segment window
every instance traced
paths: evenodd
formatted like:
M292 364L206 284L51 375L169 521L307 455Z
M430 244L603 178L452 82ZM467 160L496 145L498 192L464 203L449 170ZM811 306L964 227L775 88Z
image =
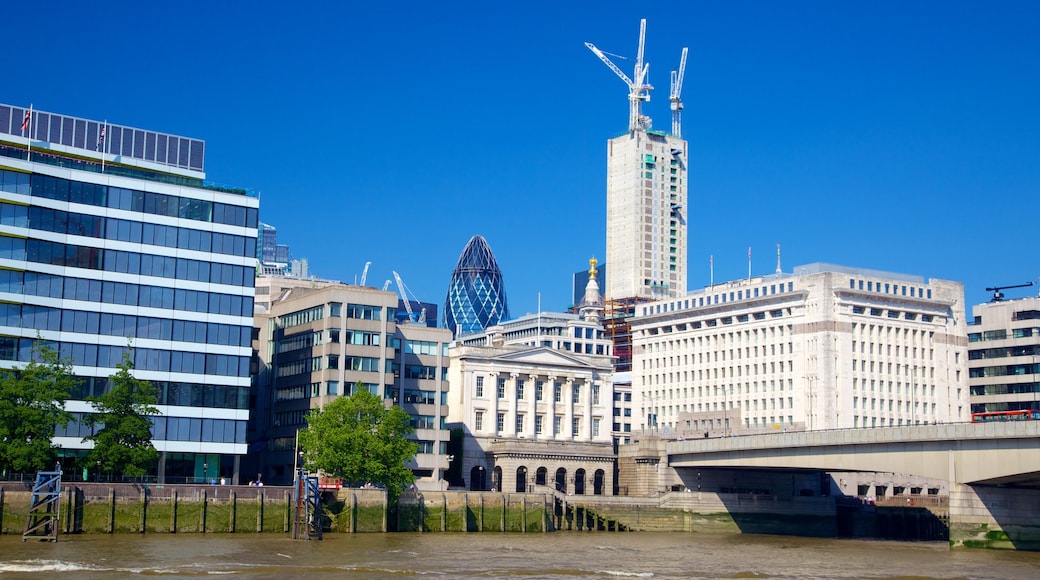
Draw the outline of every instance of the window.
M600 389L599 385L592 385L592 404L597 405L600 403Z
M574 417L572 420L572 436L576 436L579 434L581 425L581 419L578 417Z
M572 394L572 400L574 404L580 403L581 391L581 384L574 384Z
M339 392L339 381L328 381L327 386L327 395L337 395Z
M561 383L557 382L554 385L554 402L560 403L562 399L562 387Z
M475 395L478 399L483 397L483 382L484 376L477 376L476 379Z
M500 400L505 398L505 382L506 384L505 378L497 378L497 396Z
M334 302L329 303L330 310L330 317L341 317L342 305L343 304Z
M520 413L516 413L516 431L519 435L519 433L523 433L524 429L524 414Z
M521 401L524 397L525 392L525 383L523 379L516 379L516 399Z
M554 434L560 434L561 430L562 422L562 416L556 415L558 416L554 416L553 431Z
M504 432L505 417L505 413L497 413L497 432Z
M601 419L597 418L593 418L592 423L592 436L595 437L599 436L600 432L600 425Z
M543 430L543 421L544 417L540 415L535 415L535 434L542 434Z
M484 411L476 411L475 416L474 425L475 431L483 431L483 421Z
M543 393L544 381L536 380L535 384L536 388L535 393L535 400L540 402L543 398Z

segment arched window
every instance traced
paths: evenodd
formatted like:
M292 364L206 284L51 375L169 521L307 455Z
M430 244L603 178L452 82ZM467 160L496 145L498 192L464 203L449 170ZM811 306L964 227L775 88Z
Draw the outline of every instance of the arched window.
M567 473L566 469L561 467L557 469L555 479L555 486L556 490L563 493L567 493L567 480L566 482Z
M600 469L594 472L594 481L593 483L594 489L593 493L596 495L604 495L605 474L604 470Z
M492 492L502 492L502 470L500 466L496 466L493 471L492 480Z
M547 468L543 467L539 467L536 472L535 484L543 486L547 484Z
M524 466L520 466L516 472L516 493L526 493L527 489L527 468Z
M470 491L485 491L487 488L487 476L485 468L482 466L476 466L470 470Z
M579 469L575 472L575 476L574 491L575 495L585 495L585 479L586 473L585 469Z

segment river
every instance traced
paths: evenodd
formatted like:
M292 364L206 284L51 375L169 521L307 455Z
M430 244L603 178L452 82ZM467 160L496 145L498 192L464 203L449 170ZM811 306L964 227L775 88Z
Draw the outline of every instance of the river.
M23 543L18 535L0 536L0 578L99 578L155 576L166 578L190 578L224 575L261 579L353 577L378 580L419 577L436 578L556 579L649 578L657 580L709 578L800 579L901 579L1034 579L1040 577L1040 553L975 550L949 550L945 543L914 543L883 541L822 539L760 535L709 535L685 533L650 533L561 532L549 534L443 533L333 534L320 541L295 541L280 535L66 535L56 543L31 541Z

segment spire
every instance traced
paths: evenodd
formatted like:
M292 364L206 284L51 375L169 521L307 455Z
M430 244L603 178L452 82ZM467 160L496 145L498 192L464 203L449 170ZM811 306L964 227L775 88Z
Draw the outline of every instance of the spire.
M603 310L603 302L596 276L598 272L596 268L598 261L594 257L589 260L590 265L588 282L586 286L585 294L579 309L579 314L584 320L592 322L597 322L601 317Z
M778 275L782 273L781 264L781 247L779 243L777 243L777 259L776 274Z

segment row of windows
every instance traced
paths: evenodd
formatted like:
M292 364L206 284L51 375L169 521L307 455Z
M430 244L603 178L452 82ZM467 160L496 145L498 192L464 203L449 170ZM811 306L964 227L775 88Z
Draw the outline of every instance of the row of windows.
M931 289L918 288L913 286L885 283L859 279L850 279L850 289L855 289L897 295L931 299L932 295Z
M642 315L658 314L713 305L747 299L755 297L773 295L788 292L793 292L793 282L787 282L785 291L785 283L773 284L768 287L756 287L752 289L723 292L706 296L687 298L673 302L652 304L640 308Z
M982 332L968 333L968 342L976 342L994 340L1004 340L1008 338L1008 333L1006 329L999 329ZM1040 328L1016 328L1012 330L1011 336L1014 338L1026 338L1034 336L1040 336Z
M279 354L307 348L311 348L321 344L323 334L320 330L315 332L307 332L295 335L291 337L280 340L276 342L276 353Z
M0 202L0 225L110 240L127 242L245 257L255 256L257 239L251 237L220 233L180 227L63 211L37 206L26 206Z
M403 352L407 354L426 355L437 355L439 353L445 357L447 356L448 344L429 341L422 341L404 340Z
M407 379L437 379L437 367L413 364L404 365L404 371L403 376ZM441 380L447 380L447 368L442 367L440 374ZM396 365L393 366L396 373Z
M324 318L324 305L321 305L295 312L279 317L279 326L284 329L309 323Z
M903 312L891 309L887 311L887 318L894 319L898 319L902 316L903 320L917 320L917 314L910 312ZM883 309L879 308L869 308L869 315L879 317L883 315ZM866 314L867 308L860 306L853 306L853 314ZM921 322L929 323L933 321L933 315L921 314Z
M1017 394L1032 393L1040 393L1040 383L1035 382L1031 383L999 384L978 385L969 387L971 396L995 395Z
M1031 363L1027 364L1005 365L969 368L969 378L978 378L1002 376L1015 376L1035 374L1040 373L1040 363Z
M249 357L229 355L200 353L144 348L133 348L132 359L135 369L151 371L189 373L234 377L249 377ZM114 368L122 361L126 347L65 342L50 343L75 366ZM0 360L28 362L31 358L35 339L12 337L0 337Z
M251 327L216 323L166 319L151 317L62 309L22 304L0 303L0 326L112 336L155 339L230 346L251 346Z
M226 443L246 443L246 422L227 419L209 419L153 416L151 429L152 439L156 441L180 441ZM88 437L104 426L99 424L92 427L84 423L85 413L75 413L66 427L57 426L55 436L78 437Z
M997 348L970 350L968 354L969 360L974 360L1004 358L1016 356L1033 356L1040 355L1040 345L1033 344L1031 345L1025 345Z
M188 259L154 255L118 250L113 250L33 239L0 236L0 258L61 266L212 283L248 287L253 287L255 270L250 267Z
M208 384L167 381L149 381L158 390L158 405L197 407L229 409L249 409L249 387L230 386L211 384L214 379L209 379ZM88 400L89 397L102 395L111 390L109 377L76 377L77 383L71 394L71 400Z
M251 228L257 228L258 209L185 197L86 183L37 174L28 175L19 172L0 170L0 190L25 195L88 205L125 210L149 214Z
M0 292L95 302L227 315L253 317L253 297L119 282L113 282L71 277L27 271L0 270Z
M581 417L572 417L570 433L562 433L563 416L557 415L553 417L553 430L550 435L562 435L578 436L581 432ZM545 415L535 415L534 434L539 435L544 434ZM525 433L525 414L518 412L515 416L515 429L517 433ZM496 432L505 433L506 413L499 412L496 419ZM483 417L484 411L476 411L474 424L475 430L479 431L483 429ZM601 418L592 418L592 437L598 437L600 433Z
M309 373L321 370L322 366L322 357L313 357L305 359L278 364L276 370L276 377L282 377L291 376L305 373Z

